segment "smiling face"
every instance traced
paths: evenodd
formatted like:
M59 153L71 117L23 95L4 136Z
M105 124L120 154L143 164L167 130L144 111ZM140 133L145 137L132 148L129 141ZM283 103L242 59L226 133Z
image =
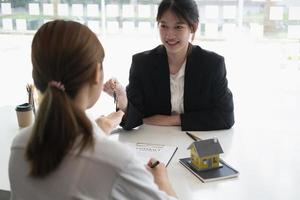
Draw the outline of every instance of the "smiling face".
M167 53L186 53L188 47L189 41L191 34L191 29L185 20L178 18L171 10L167 10L162 16L160 19L158 23L160 35L161 40L164 46L166 47Z

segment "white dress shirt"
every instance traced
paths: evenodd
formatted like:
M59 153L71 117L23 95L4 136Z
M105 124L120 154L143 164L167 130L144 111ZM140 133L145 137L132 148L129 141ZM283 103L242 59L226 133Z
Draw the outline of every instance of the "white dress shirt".
M186 63L186 60L185 60L180 69L176 74L170 74L170 82L171 100L171 104L172 108L171 110L172 114L179 114L184 113L183 97L184 93L184 79Z
M84 150L78 157L75 152L70 152L64 159L57 169L50 174L45 178L38 179L28 176L29 166L24 156L26 146L28 142L32 129L31 127L21 130L20 134L15 138L11 147L11 152L9 166L9 176L11 188L11 200L66 200L70 199L79 200L107 200L111 199L124 200L132 200L139 199L144 200L161 199L175 199L159 189L155 183L152 174L146 170L144 165L137 157L135 153L127 146L119 142L110 140L98 127L95 122L92 122L93 126L95 142L95 146L94 150Z

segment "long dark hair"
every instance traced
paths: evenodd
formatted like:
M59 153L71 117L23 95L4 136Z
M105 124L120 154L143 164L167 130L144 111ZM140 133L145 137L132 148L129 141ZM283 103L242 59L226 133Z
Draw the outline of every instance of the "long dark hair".
M197 5L195 1L193 0L163 0L159 5L156 19L158 23L159 22L162 16L167 10L171 10L177 17L185 20L188 24L192 31L195 32L197 28L196 24L197 25L199 21L199 14Z
M82 86L90 81L97 69L97 63L101 63L104 57L104 49L94 33L87 27L77 22L60 20L56 20L42 25L34 36L32 44L32 53L31 57L33 66L32 74L35 86L43 95L42 101L39 107L37 117L35 121L30 139L26 151L26 157L30 164L30 170L29 174L34 177L44 177L56 169L69 151L76 146L80 152L87 147L93 147L94 142L92 132L92 126L84 111L80 110L73 104L73 100ZM64 90L48 84L52 82L61 82L64 86Z

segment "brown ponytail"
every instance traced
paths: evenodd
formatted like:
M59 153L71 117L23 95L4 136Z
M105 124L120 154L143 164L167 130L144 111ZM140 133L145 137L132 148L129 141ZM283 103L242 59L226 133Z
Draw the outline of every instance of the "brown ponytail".
M91 80L96 70L97 63L102 62L104 55L104 51L100 43L95 34L90 31L87 27L79 23L70 21L57 20L44 24L35 35L32 44L32 57L33 69L32 73L35 85L40 90L43 95L43 99L39 107L37 116L26 151L26 157L30 164L30 175L34 177L45 177L57 168L68 152L78 144L79 152L88 147L93 147L92 125L84 112L80 110L73 104L73 100L82 86ZM60 82L64 88L63 90L48 83L53 81Z

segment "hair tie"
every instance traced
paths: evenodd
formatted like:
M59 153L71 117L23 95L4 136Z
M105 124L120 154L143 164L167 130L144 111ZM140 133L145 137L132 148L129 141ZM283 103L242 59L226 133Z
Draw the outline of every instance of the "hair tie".
M54 87L62 91L65 91L65 87L64 86L61 82L55 81L50 81L48 84L49 86Z

